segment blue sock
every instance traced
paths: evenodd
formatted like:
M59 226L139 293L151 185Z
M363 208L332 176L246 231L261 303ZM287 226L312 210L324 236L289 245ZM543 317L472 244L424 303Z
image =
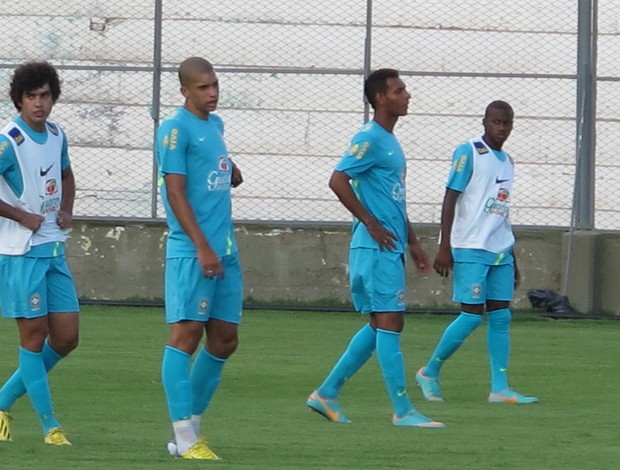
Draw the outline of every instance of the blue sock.
M482 316L480 315L461 312L461 314L447 326L436 348L424 369L424 375L431 377L437 377L443 364L461 345L464 341L482 322Z
M168 408L170 417L173 422L186 419L191 419L192 399L192 389L190 379L190 363L191 355L185 352L167 345L166 344L164 351L162 363L162 381L167 400Z
M401 417L409 413L414 409L408 397L406 389L405 370L403 356L400 349L400 333L392 331L377 329L377 339L376 344L377 356L379 363L389 395L393 405L395 415Z
M341 389L345 382L357 372L368 360L371 356L376 346L376 333L370 325L366 324L353 336L344 352L323 383L318 389L319 394L324 398L335 399L339 394Z
M491 371L491 389L492 393L496 393L508 388L507 370L509 361L510 351L510 334L511 312L509 309L502 309L487 313L487 344L489 355Z
M12 407L15 401L26 393L26 388L23 382L20 369L18 368L4 384L0 390L0 410L9 411ZM46 340L45 341L42 352L43 361L46 372L49 372L57 363L62 357L51 348Z
M19 368L23 382L35 410L38 416L43 429L45 435L50 429L60 426L54 414L51 398L51 394L42 356L42 352L33 352L20 347L19 350Z
M197 415L202 415L208 406L221 380L221 376L223 368L227 360L217 357L211 354L202 347L191 369L191 380L193 401L192 408L192 414Z

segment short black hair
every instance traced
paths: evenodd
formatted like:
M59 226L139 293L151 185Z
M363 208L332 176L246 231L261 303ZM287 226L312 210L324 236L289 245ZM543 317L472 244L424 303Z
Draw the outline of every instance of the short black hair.
M178 71L178 75L179 81L182 86L186 85L190 77L198 73L210 73L214 72L214 68L212 64L207 60L201 57L191 57L184 60L179 66Z
M390 78L399 78L399 73L397 70L388 68L382 68L372 72L366 79L364 83L364 92L366 99L374 109L375 107L375 99L377 93L385 93L387 90L387 80Z
M510 104L504 101L500 100L498 100L491 102L486 108L484 117L487 118L489 113L492 109L498 109L506 111L513 117L514 117L514 113L513 109Z
M30 92L42 87L46 84L49 84L54 104L61 94L60 81L56 70L52 65L47 62L29 62L21 65L16 68L13 74L10 85L10 96L17 110L21 111L21 103L24 93Z

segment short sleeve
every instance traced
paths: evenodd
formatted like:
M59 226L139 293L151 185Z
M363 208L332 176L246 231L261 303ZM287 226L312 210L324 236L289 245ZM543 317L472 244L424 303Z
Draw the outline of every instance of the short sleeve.
M171 119L163 122L157 132L157 150L160 169L160 172L164 174L178 174L187 175L187 150L189 142L187 131L183 128L178 120Z
M367 133L358 133L353 139L349 147L346 151L337 165L335 169L345 173L352 178L355 178L362 174L375 165L376 161L375 150L376 145Z
M470 143L465 143L458 146L453 153L451 168L446 187L455 191L463 192L470 181L473 170L472 151Z

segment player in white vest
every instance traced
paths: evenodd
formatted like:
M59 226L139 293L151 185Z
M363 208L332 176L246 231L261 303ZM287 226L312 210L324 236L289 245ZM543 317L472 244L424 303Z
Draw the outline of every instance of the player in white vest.
M433 268L442 276L446 278L453 269L453 300L460 303L461 313L446 329L428 363L417 372L416 380L425 398L430 401L443 401L439 378L441 366L483 321L483 315L486 306L487 340L491 371L491 388L488 401L492 403L509 403L526 404L538 402L538 398L524 395L511 389L508 383L507 372L510 353L510 333L511 313L509 306L520 280L514 252L515 238L508 218L514 178L514 163L502 147L512 131L514 114L512 107L504 101L494 101L488 105L483 121L484 135L462 144L455 150L442 208L440 244Z
M71 445L54 413L48 379L48 371L77 346L79 305L73 280L66 262L64 247L72 217L75 192L75 183L69 160L67 140L63 130L55 123L48 121L48 117L61 92L59 79L55 68L45 62L30 62L17 67L11 81L10 96L20 115L0 130L0 307L3 317L16 319L20 338L19 355L19 366L0 389L0 441L12 441L10 408L18 398L27 393L39 418L43 431L45 443L53 445Z

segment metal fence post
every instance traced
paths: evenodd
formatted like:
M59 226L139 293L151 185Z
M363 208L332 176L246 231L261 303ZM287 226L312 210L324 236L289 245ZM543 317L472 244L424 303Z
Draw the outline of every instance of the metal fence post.
M153 88L151 114L153 121L153 174L151 186L152 187L151 204L151 216L153 219L157 218L158 180L158 169L156 157L156 134L159 123L161 79L162 63L162 0L155 0L154 35L153 70Z
M596 105L596 14L597 0L579 0L578 9L577 81L577 109L576 132L577 152L574 207L575 215L575 227L579 229L594 229L595 172L595 150L596 144L595 127Z

